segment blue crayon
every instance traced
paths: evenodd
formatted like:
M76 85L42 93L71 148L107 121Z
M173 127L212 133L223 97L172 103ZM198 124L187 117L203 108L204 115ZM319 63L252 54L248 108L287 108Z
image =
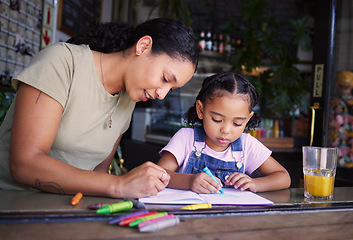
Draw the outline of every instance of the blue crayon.
M127 218L128 218L144 214L150 212L147 210L142 210L138 211L126 214L121 215L116 218L115 218L110 221L109 220L109 224L117 224L123 220Z
M214 176L208 168L207 166L203 169L203 173L204 172L212 178L216 183L222 187L222 185L218 182ZM222 188L218 191L223 194L224 192Z

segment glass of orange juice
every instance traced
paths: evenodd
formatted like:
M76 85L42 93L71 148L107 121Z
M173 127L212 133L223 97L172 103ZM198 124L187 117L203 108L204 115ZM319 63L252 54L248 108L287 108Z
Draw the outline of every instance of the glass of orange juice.
M337 161L337 157L338 149L336 148L315 147L307 146L303 146L303 162L304 184L304 196L307 198L328 199L332 199L333 195L334 183L336 173Z

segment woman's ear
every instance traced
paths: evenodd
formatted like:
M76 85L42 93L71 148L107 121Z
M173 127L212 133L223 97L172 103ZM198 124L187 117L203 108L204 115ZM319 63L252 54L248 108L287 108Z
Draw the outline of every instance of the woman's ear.
M140 55L144 53L146 50L150 50L152 47L152 38L150 36L146 35L139 39L137 43L136 44L136 55Z
M201 101L199 100L197 100L196 103L196 111L199 119L202 120L203 118L203 105Z

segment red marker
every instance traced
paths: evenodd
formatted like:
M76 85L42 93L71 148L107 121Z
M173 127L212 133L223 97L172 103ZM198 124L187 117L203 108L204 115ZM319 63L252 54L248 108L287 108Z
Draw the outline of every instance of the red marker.
M118 224L122 226L126 226L128 225L132 222L143 217L145 217L151 215L157 214L159 212L154 211L152 212L151 212L137 216L128 218L123 220Z
M78 192L71 200L71 204L73 205L77 205L79 203L83 196L82 193Z

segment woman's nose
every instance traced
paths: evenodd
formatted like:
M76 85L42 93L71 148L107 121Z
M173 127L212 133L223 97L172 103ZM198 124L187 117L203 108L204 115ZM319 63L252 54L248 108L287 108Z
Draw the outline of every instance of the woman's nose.
M163 100L168 93L169 91L169 89L165 88L164 89L160 88L159 87L156 91L157 97L158 99Z

